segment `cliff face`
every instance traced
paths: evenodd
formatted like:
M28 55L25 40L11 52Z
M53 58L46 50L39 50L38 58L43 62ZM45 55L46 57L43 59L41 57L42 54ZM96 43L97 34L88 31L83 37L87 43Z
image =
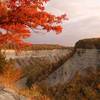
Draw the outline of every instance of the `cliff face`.
M100 38L91 38L93 39L90 38L88 39L86 39L80 40L76 43L75 48L79 48L88 49L95 49L93 48L97 49L100 49Z
M25 70L24 70L27 75L27 78L26 76L20 80L19 81L18 80L16 84L19 88L22 87L26 87L26 83L29 82L29 77L32 83L31 84L36 82L40 84L42 84L41 83L50 87L56 86L59 84L63 85L64 84L70 81L74 76L77 72L84 73L85 75L84 69L89 68L96 70L96 67L100 67L100 51L99 44L95 42L93 45L89 45L94 41L91 40L87 42L87 40L86 39L84 44L84 40L80 40L82 41L77 42L75 48L75 50L69 49L64 49L44 50L29 51L20 53L19 55L14 52L16 51L6 51L6 57L8 57L7 59L13 58L14 60L15 58L16 64L17 66L21 66L23 69L27 69ZM11 100L15 100L20 99L20 100L24 100L28 99L26 98L6 89L0 89L0 100L7 100L7 99ZM43 75L45 76L42 76Z
M33 51L21 52L23 53L19 55L15 55L15 53L12 54L14 54L13 58L14 57L17 66L21 66L24 70L24 71L28 77L26 77L19 81L18 84L22 85L20 86L25 86L28 81L30 85L36 82L42 83L49 86L54 86L58 84L62 84L66 82L68 82L72 79L74 75L77 71L81 71L86 68L92 68L90 67L96 68L94 67L100 66L100 47L99 49L100 41L98 44L99 39L84 39L86 40L81 40L76 43L74 50L72 49L63 49L45 50L39 50ZM8 59L9 57L9 52L8 54Z
M36 50L24 51L24 50L19 53L18 53L14 50L8 50L10 49L6 50L1 50L1 52L2 52L6 55L6 59L14 59L19 58L17 59L24 58L37 57L49 57L49 58L53 56L59 56L57 57L62 56L64 56L69 53L71 52L69 51L73 51L69 48L67 49L60 49L46 50Z
M28 67L31 71L31 66L33 68L37 65L38 66L45 67L47 64L47 67L49 63L51 66L54 65L59 62L63 60L63 59L67 59L69 55L73 50L71 49L55 49L53 50L38 50L34 51L22 52L18 55L15 55L15 52L13 55L15 56L12 56L11 52L9 56L9 54L6 55L8 59L9 58L13 58L16 62L17 66L19 66L23 68L24 68Z
M20 80L18 83L19 84L21 85L19 86L25 86L25 84L31 85L36 82L46 78L47 77L54 71L58 69L58 67L59 67L68 59L69 59L70 56L73 51L73 49L56 49L52 50L42 50L32 51L32 53L28 55L24 54L26 55L19 54L21 55L14 58L13 59L15 60L16 64L16 66L21 67L24 73L23 77L25 77L25 78Z
M16 92L8 88L1 88L0 86L0 100L27 100L28 98L17 94Z
M89 68L93 67L96 68L96 66L100 66L100 49L96 47L97 42L92 45L87 44L92 42L90 41L94 41L93 40L86 42L85 40L85 44L83 43L84 39L82 42L82 39L80 43L80 41L78 42L77 43L75 47L75 52L72 57L68 59L65 63L54 72L50 75L48 75L50 76L41 82L44 83L50 86L53 86L58 84L62 84L66 82L67 82L72 79L76 72L81 71L86 68L91 67ZM83 44L84 46L84 47L82 46ZM99 44L100 46L100 41Z

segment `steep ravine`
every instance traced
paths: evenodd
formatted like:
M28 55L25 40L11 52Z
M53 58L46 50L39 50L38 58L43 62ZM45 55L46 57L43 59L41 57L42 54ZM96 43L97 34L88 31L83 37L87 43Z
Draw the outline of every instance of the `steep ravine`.
M28 68L27 71L28 72L25 77L18 81L18 84L20 84L20 86L25 86L27 82L31 85L34 83L44 84L48 86L54 86L58 84L64 84L65 82L69 82L73 77L76 72L86 68L100 66L100 49L99 45L100 45L98 42L100 39L84 39L86 40L81 40L76 43L74 50L65 49L63 50L45 50L32 52L30 55L30 58L29 56L28 54L23 55L16 60L16 63L20 66L26 68ZM45 70L44 70L40 68L44 68L46 66ZM65 59L64 62L63 61L62 63L63 59ZM39 59L36 58L39 57ZM40 58L43 57L45 58ZM47 61L48 59L48 63ZM34 70L32 70L33 68ZM35 74L34 73L35 70ZM37 72L38 70L38 74Z
M38 81L38 82L44 79L50 75L50 74L56 70L68 59L69 59L69 58L73 52L73 51L72 47L71 49L67 48L69 49L62 49L46 50L39 50L33 51L29 53L29 51L25 53L26 52L22 52L22 54L18 55L16 55L13 51L13 54L8 52L7 53L7 58L11 58L16 62L16 66L19 67L21 67L24 72L24 75L20 81L18 81L18 84L21 84L19 85L24 87L27 83L27 81L29 85L30 83L30 85ZM13 57L11 56L12 54L13 56Z
M55 71L44 80L43 80L40 82L46 85L47 84L49 86L54 86L58 84L64 84L65 82L69 82L73 77L77 71L81 71L82 69L94 67L95 69L98 66L100 66L100 48L95 47L99 45L97 45L98 43L99 42L95 39L96 40L91 39L93 40L89 39L91 40L85 40L85 42L84 44L84 40L82 40L76 43L75 50L75 52L72 57L67 60L64 64ZM92 45L89 45L90 44Z
M41 82L44 82L46 84L51 85L49 86L55 85L59 83L61 83L61 84L69 80L74 76L75 72L77 72L79 70L89 67L94 67L98 65L100 65L99 58L100 60L100 53L99 53L100 51L95 49L90 49L92 50L88 49L77 49L74 55L68 60L59 68L54 72L47 78L43 81Z
M62 65L61 63L61 66L55 68L57 69L53 70L49 73L47 72L48 74L46 75L45 73L45 77L39 78L42 79L38 81L38 78L36 77L37 80L34 81L40 84L41 84L41 83L46 85L49 86L54 86L58 84L63 84L70 81L73 77L76 72L86 68L93 67L95 68L96 66L100 66L100 49L98 48L96 48L96 42L95 45L92 43L86 42L83 44L83 41L82 40L80 44L80 40L79 43L75 43L78 45L76 45L74 50L72 51L70 56L66 60ZM25 82L22 78L22 82L21 80L20 83L23 82L21 83L25 83ZM34 78L31 78L31 82L35 83L33 82ZM93 45L91 45L91 48L89 44L89 49L88 47L88 43ZM40 73L39 76L40 77L41 77ZM26 81L30 81L28 80L26 79ZM93 42L95 42L94 40ZM83 46L81 45L85 45ZM66 52L68 52L67 50ZM62 53L61 51L60 53Z

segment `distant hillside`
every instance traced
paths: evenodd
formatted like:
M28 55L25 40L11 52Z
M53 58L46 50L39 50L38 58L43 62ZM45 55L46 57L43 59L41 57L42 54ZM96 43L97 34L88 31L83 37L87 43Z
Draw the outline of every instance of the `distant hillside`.
M47 50L60 49L64 49L69 48L71 47L67 47L56 44L33 44L30 46L26 46L21 49L26 50ZM17 45L13 44L6 44L1 48L6 49L19 49L19 47Z
M33 44L32 46L32 50L47 50L60 49L66 49L67 47L56 44Z

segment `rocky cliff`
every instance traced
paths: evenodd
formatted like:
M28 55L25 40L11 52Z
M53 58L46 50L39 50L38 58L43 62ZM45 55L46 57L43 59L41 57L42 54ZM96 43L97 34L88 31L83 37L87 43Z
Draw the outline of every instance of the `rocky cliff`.
M13 52L14 56L9 55L10 53L8 53L8 58L11 56L11 57L14 57L15 61L17 66L21 66L24 70L26 76L19 81L18 84L22 85L20 86L25 86L26 84L31 85L34 83L42 83L49 86L54 86L58 84L62 84L71 80L76 72L86 68L100 66L100 61L99 63L100 57L100 49L99 47L100 43L100 39L92 38L93 39L88 39L80 40L76 43L74 49L62 49L44 50L39 50L33 51L21 52L23 53L19 55L15 55Z
M53 86L59 84L65 84L63 83L67 82L73 78L74 74L78 71L80 71L86 68L91 67L89 68L93 67L95 68L96 66L100 66L100 42L98 42L100 39L84 39L86 40L81 40L76 43L75 48L75 52L72 57L68 59L65 63L54 72L50 75L48 75L50 76L41 82L44 83L50 86Z
M20 66L24 69L26 69L24 73L27 75L20 80L16 82L17 86L22 87L26 87L27 83L31 80L31 84L35 83L42 84L46 85L50 87L54 87L60 84L62 85L69 82L69 81L73 79L74 75L78 72L83 73L84 69L89 68L90 70L90 68L94 70L97 68L95 67L100 67L100 45L99 39L84 39L86 40L81 40L77 42L74 49L63 49L46 50L22 52L22 54L18 55L15 54L15 51L11 52L7 51L6 54L7 59L9 59L11 58L15 60L16 64L16 66L20 67ZM15 93L9 89L1 88L0 91L0 100L25 100L26 98ZM59 100L61 100L60 98ZM43 75L45 76L42 76Z
M27 100L28 98L24 96L18 95L16 92L9 88L4 88L0 86L0 100Z
M30 84L37 82L35 81L40 81L45 78L49 76L52 72L56 70L72 55L73 50L72 48L70 49L59 49L49 50L45 50L33 51L30 57L29 56L29 55L25 57L20 57L20 55L18 59L18 57L14 59L16 63L16 66L20 66L18 67L22 66L21 67L24 72L24 77L28 76L27 77L27 80L25 77L25 79L27 82L24 83L27 83L28 82L28 84L32 85ZM23 78L21 82L23 83Z

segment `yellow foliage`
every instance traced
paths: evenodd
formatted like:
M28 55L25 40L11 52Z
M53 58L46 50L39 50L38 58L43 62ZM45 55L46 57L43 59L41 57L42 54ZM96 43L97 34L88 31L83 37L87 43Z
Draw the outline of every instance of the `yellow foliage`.
M9 87L14 86L17 80L20 79L21 75L22 75L22 71L18 68L17 68L10 64L8 64L4 67L3 72L0 76L0 83L6 86L7 87Z
M4 67L3 71L4 72L0 74L0 84L7 88L9 88L15 91L20 95L21 95L25 96L29 98L29 100L33 100L34 97L36 100L38 99L39 100L52 100L50 99L49 98L49 97L45 95L42 94L42 90L38 85L34 85L30 88L27 87L27 88L18 89L16 86L16 81L19 80L22 75L22 72L20 68L17 68L10 64L8 64Z

